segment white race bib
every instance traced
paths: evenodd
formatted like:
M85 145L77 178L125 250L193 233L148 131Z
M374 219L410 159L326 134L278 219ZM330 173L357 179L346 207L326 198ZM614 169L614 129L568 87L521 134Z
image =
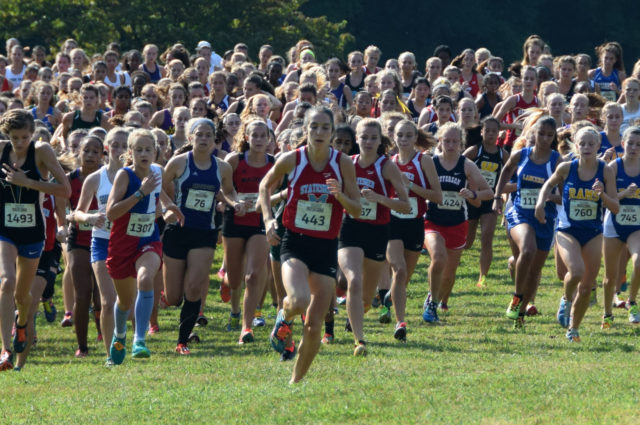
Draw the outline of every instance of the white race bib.
M443 210L459 210L463 208L464 199L460 195L458 192L450 191L442 191L443 197L442 204L439 205L439 208Z
M640 206L636 205L620 205L618 214L615 215L616 221L619 225L628 225L638 226L640 223Z
M199 190L190 188L188 192L187 199L184 207L194 210L204 212L210 212L213 204L214 196L214 192L206 190Z
M360 201L361 205L361 214L359 218L361 220L372 220L370 221L376 220L377 216L377 202L373 201L369 201L362 197L361 197Z
M298 200L297 204L295 222L295 226L301 229L316 231L328 231L330 226L332 211L332 204L328 203L304 201L305 200Z
M257 211L256 210L256 204L259 194L257 193L238 193L237 196L238 196L238 200L241 201L245 202L248 206L247 210L245 211L248 213Z
M417 198L415 197L408 197L411 208L410 212L406 214L400 213L394 210L391 210L391 214L396 217L402 219L412 219L417 217L418 211L418 207Z
M138 237L148 237L152 235L154 231L155 218L155 214L151 213L141 214L143 213L131 213L127 227L126 234L131 236Z
M489 187L493 189L495 185L497 173L495 171L491 171L485 170L480 169L480 173L488 183Z
M571 220L580 221L592 220L596 219L597 215L597 210L598 206L597 202L584 200L570 200L570 206L569 217Z
M27 228L36 226L36 213L34 204L6 203L5 206L4 222L6 227L17 228Z
M540 189L520 189L520 207L524 209L535 209L536 204L538 199Z

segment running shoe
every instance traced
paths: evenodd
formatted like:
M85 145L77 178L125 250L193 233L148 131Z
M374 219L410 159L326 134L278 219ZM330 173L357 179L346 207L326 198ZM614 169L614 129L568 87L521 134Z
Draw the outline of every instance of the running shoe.
M377 294L372 301L372 307L374 308L378 308L381 304L381 299L379 295L380 294Z
M337 304L340 305L346 305L346 297L337 297L336 300Z
M427 306L422 315L423 320L428 323L437 323L439 322L439 318L437 312L437 306L435 302L431 301L430 301Z
M329 344L333 343L334 339L334 335L329 333L325 333L322 339L322 344Z
M431 301L431 299L432 297L430 292L428 292L428 293L423 304L423 310L427 309L428 306Z
M26 347L27 341L27 326L19 327L17 324L17 315L16 317L16 321L15 325L16 329L15 334L13 338L13 348L16 353L22 353Z
M291 344L289 347L285 347L285 348L281 355L281 361L287 361L292 360L295 356L297 352L297 350L294 342L292 341L291 340Z
M126 353L126 346L125 348L126 340L126 336L122 338L117 338L115 334L114 334L111 345L109 353L110 357L115 365L119 365L123 363Z
M590 296L589 305L590 307L593 306L597 305L597 292L595 288L593 289L592 290Z
M79 358L78 359L87 357L88 355L88 349L86 350L82 350L81 348L77 348L77 349L75 352L75 358Z
M222 281L224 279L226 272L223 266L218 270L217 275Z
M640 309L636 302L635 304L630 304L628 305L629 315L629 322L633 324L637 324L640 323Z
M614 317L612 315L610 316L603 316L601 325L601 329L603 330L607 330L612 328L613 326Z
M179 343L175 349L175 351L177 354L184 355L189 355L190 353L190 351L187 345L185 344Z
M363 357L367 355L367 350L366 343L363 341L359 341L355 346L353 355L356 356L363 356Z
M226 329L228 332L241 330L240 329L241 325L240 320L240 313L230 313L230 314L226 327Z
M142 340L138 340L140 341L136 341L133 343L132 352L132 358L149 358L151 354L150 350L146 347L146 342Z
M407 331L406 328L406 324L405 322L401 322L396 325L394 332L394 338L399 341L406 341L406 335Z
M557 319L560 325L564 328L568 328L570 321L570 316L571 312L572 302L566 300L564 296L560 299L559 307L557 313Z
M626 292L628 288L628 285L627 278L626 274L625 274L622 279L622 282L620 287L620 291L622 292Z
M115 366L115 364L111 358L109 356L106 360L105 364L104 366L108 368Z
M614 295L613 302L613 307L616 308L625 308L626 306L626 301L618 297L621 294L617 293Z
M255 327L263 327L267 324L266 323L265 319L262 314L261 309L257 309L255 313L254 312L254 317L252 322L252 326Z
M516 320L519 316L519 312L522 301L522 300L519 296L514 295L506 311L506 317L512 320Z
M479 288L485 288L486 286L486 276L482 275L476 285Z
M286 347L291 347L291 338L292 330L291 332L292 321L285 321L284 311L280 310L277 317L274 327L270 335L270 342L273 349L279 353L283 353Z
M245 329L241 334L240 338L239 339L238 344L242 345L242 344L254 342L254 335L252 330L250 329Z
M70 327L73 325L72 314L71 312L66 312L61 322L61 326L64 327Z
M164 291L161 291L161 295L159 300L158 307L161 309L165 309L169 307L169 304L164 293Z
M102 342L103 340L103 338L102 333L98 333L96 339L97 342Z
M346 298L346 292L345 290L340 288L337 285L336 288L336 297L340 298L341 297Z
M566 333L566 337L570 342L574 342L578 343L581 342L580 335L579 337L578 329L573 328L569 328Z
M231 298L231 287L223 282L221 282L220 287L220 297L222 301L222 302L226 303L230 302Z
M11 370L14 368L13 361L13 355L11 351L6 350L2 350L2 351L0 355L0 371L4 371Z
M191 332L188 338L188 342L189 344L196 343L200 343L201 341L200 337L195 332Z
M208 319L204 316L203 312L200 312L198 317L196 321L196 326L199 326L204 327L208 325Z
M528 304L526 310L526 316L531 316L529 317L536 316L540 313L534 304Z
M525 321L524 316L520 316L520 314L517 319L514 322L514 329L519 330L523 329Z
M391 291L388 291L383 300L383 306L386 306L387 308L391 308L393 304L392 301L391 295Z
M17 366L15 366L13 370L15 372L21 372L22 368L23 367Z
M157 325L151 325L148 331L148 335L154 335L161 331L160 330L159 325L155 324Z
M56 320L57 310L51 299L42 302L45 319L50 323L54 322Z
M383 324L386 324L391 323L391 312L389 308L387 306L383 306L380 313L379 318L379 322Z
M348 332L352 332L352 328L350 324L349 318L347 317L345 324L345 331Z

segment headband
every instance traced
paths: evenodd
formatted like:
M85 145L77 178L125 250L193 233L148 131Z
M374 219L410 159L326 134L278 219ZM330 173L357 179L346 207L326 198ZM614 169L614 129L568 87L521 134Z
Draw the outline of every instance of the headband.
M300 57L302 57L305 53L309 53L315 60L316 58L315 53L310 49L305 49L300 53Z
M191 134L197 127L203 124L209 125L215 133L216 130L215 125L210 119L204 118L199 118L192 123L190 127L189 133Z

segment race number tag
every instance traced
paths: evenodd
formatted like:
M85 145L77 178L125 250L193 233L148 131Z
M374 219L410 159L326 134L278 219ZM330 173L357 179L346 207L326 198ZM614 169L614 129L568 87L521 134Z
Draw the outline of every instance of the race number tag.
M577 221L581 221L592 220L597 217L597 210L598 206L597 202L581 200L582 201L572 200L570 202L570 210L569 215L570 219Z
M298 200L297 204L295 222L295 226L302 229L317 231L328 231L330 226L332 211L332 204L327 203Z
M394 210L391 210L391 214L396 217L400 219L412 219L417 217L418 211L418 207L417 198L415 197L408 197L411 208L410 212L405 214L403 213L398 212Z
M443 199L442 204L438 207L443 210L460 210L463 206L464 200L458 192L450 191L442 191Z
M144 214L140 213L131 213L128 224L126 234L130 236L139 237L148 237L152 235L154 230L155 218L155 214L151 213Z
M373 201L369 201L362 197L361 197L360 201L361 205L361 214L359 219L364 220L372 220L370 221L376 220L377 216L377 202Z
M214 198L214 193L211 191L205 190L189 189L185 206L190 209L203 212L209 212L212 206Z
M241 201L245 202L248 206L246 212L248 213L255 212L256 210L256 204L259 194L257 193L238 193L238 200Z
M620 205L618 214L616 214L616 222L620 225L625 225L627 226L632 225L636 226L640 224L640 206L636 205Z
M36 218L35 205L31 204L10 203L6 203L5 206L4 222L6 227L19 228L27 228L36 226Z
M480 173L488 183L489 187L493 189L495 185L497 173L495 171L491 171L485 170L480 169Z
M538 199L540 189L520 189L520 207L524 209L534 209Z

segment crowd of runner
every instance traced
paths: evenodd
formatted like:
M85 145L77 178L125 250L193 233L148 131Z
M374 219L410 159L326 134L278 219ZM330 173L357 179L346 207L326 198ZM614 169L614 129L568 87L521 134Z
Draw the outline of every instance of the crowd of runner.
M221 57L203 40L193 50L178 43L161 52L154 44L122 53L117 42L90 57L73 39L66 40L53 59L44 46L25 47L16 39L6 40L7 57L0 55L0 331L2 342L0 370L21 370L37 339L34 319L41 306L47 322L54 322L61 308L61 326L75 328L78 359L88 355L88 327L94 321L110 367L124 362L127 351L127 321L133 320L132 358L149 358L146 336L159 332L157 309L178 307L176 354L187 355L200 338L194 330L207 324L205 305L216 246L222 243L225 255L219 270L221 300L230 305L226 331L238 333L238 344L254 343L253 328L265 326L269 311L275 320L269 343L286 360L296 359L291 382L303 379L321 345L333 343L336 306L345 304L356 357L368 354L363 315L378 306L380 323L396 323L390 333L397 341L407 341L406 291L422 252L428 258L428 286L421 320L435 325L448 310L460 259L481 235L477 287L489 286L493 239L499 221L505 227L512 253L508 266L515 287L505 313L519 330L527 317L538 314L535 301L544 262L553 247L558 277L565 285L556 316L570 342L580 342L579 327L588 307L597 304L598 273L604 256L602 330L613 327L613 308L626 308L629 323L640 324L640 311L636 301L640 280L640 140L640 60L626 76L621 45L611 41L596 47L596 61L587 53L556 56L538 35L525 39L522 60L510 65L487 48L465 49L455 57L449 46L438 46L422 67L411 51L382 62L383 53L375 46L321 63L311 41L301 40L282 57L264 44L253 61L247 45L240 43ZM63 307L53 305L55 283L61 270ZM294 322L302 320L302 337L297 344L293 337ZM627 285L627 263L633 270Z

